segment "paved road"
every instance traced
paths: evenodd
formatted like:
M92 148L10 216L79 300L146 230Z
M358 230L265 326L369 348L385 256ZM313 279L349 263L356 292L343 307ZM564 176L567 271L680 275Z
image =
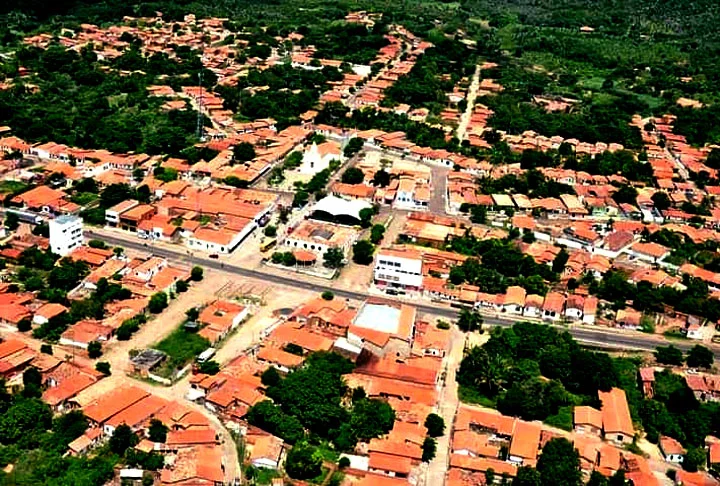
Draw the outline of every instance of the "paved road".
M312 282L297 274L278 275L260 270L254 270L208 258L188 255L183 247L173 251L167 248L153 247L152 252L169 260L224 271L248 278L258 279L270 284L287 285L317 293L329 291L340 297L360 301L371 297L370 293L347 290L337 286L337 282L326 284ZM661 336L643 334L638 332L632 332L594 327L575 325L570 326L556 325L558 329L567 329L574 338L586 345L615 349L626 350L652 351L658 346L672 343L684 351L689 350L696 343L692 341L676 340L670 341ZM126 238L100 231L86 230L88 236L102 239L110 244L140 251L148 251L152 249L131 235ZM458 310L449 306L419 302L408 299L408 303L414 305L420 312L450 319L457 318ZM485 325L509 327L523 318L519 317L508 318L495 315L484 315ZM715 355L716 359L720 359L720 348L714 345L709 345Z
M447 180L447 176L451 169L446 167L439 167L431 164L432 182L431 198L428 207L429 211L433 214L446 215Z

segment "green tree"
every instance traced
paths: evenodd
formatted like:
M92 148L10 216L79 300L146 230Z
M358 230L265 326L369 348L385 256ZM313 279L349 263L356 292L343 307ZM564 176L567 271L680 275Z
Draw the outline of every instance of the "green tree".
M305 432L301 423L296 417L285 414L279 407L268 400L264 400L254 405L248 410L247 417L248 423L254 426L258 427L279 437L292 444L299 441L305 436Z
M18 322L17 327L18 331L22 332L26 332L31 330L32 328L32 321L28 318L24 318Z
M372 219L375 214L375 210L372 208L365 208L359 211L360 221L361 227L365 228L369 228L372 223Z
M529 466L523 466L518 468L516 476L512 483L512 486L542 486L541 478L539 472L535 469Z
M264 228L263 234L269 238L273 238L277 236L277 227L272 225L269 225Z
M379 244L382 240L384 236L385 230L385 226L381 224L376 224L372 226L370 240L374 244Z
M208 360L198 364L198 371L204 374L213 375L217 374L220 370L220 366L217 362L212 360Z
M152 419L149 426L148 431L149 440L160 443L164 443L167 437L168 427L161 421L157 419Z
M696 447L688 450L684 457L682 465L684 469L690 472L695 472L705 465L706 458L706 454L705 450L701 447Z
M372 184L377 187L386 187L390 182L390 174L386 171L384 169L380 169L375 173L373 177Z
M426 437L422 445L422 462L430 462L435 457L437 448L437 444L435 439L431 437Z
M495 473L494 469L490 467L485 472L485 482L490 485L494 483L495 479Z
M200 312L198 308L197 307L193 307L186 310L185 314L188 321L196 321L199 317Z
M96 363L95 369L99 372L103 374L105 376L110 376L111 374L111 366L109 362L104 361Z
M622 185L612 196L613 200L619 204L627 204L636 205L636 201L638 194L637 190L633 187L628 185Z
M608 481L606 477L596 470L592 472L592 473L586 486L608 486Z
M665 347L661 346L657 347L655 353L655 357L658 362L662 364L673 365L682 365L683 361L683 356L682 351L673 345L670 345Z
M582 484L582 474L580 468L580 463L579 454L571 442L564 438L555 438L546 443L538 460L537 465L537 469L539 473L543 484L551 484L559 486L578 486Z
M292 205L294 207L301 207L308 203L309 197L309 193L304 190L297 190L294 195Z
M353 246L353 261L358 264L363 265L369 265L373 260L373 254L375 250L375 246L371 242L367 240L361 240L356 242Z
M37 398L31 397L16 397L11 406L0 415L0 441L4 446L14 444L34 446L40 435L44 433L50 428L52 420L52 413L49 407Z
M19 226L19 218L17 214L12 212L5 212L4 225L7 230L12 231L16 230Z
M424 424L428 431L428 435L432 437L439 437L443 435L445 430L445 424L444 420L439 414L432 413L427 416Z
M102 354L102 346L100 342L96 341L93 341L88 344L87 351L88 351L88 355L91 359L95 359L100 357Z
M324 300L330 301L334 299L334 296L333 292L329 291L324 291L323 293L322 291L321 298Z
M477 331L481 329L483 323L483 319L479 312L473 310L469 310L464 308L460 311L457 323L459 329L464 332L473 332Z
M40 397L42 384L42 376L39 370L32 366L24 371L22 376L23 386L23 396L30 397Z
M714 361L714 353L709 349L701 345L694 345L688 353L686 361L687 366L694 368L712 368Z
M561 274L564 270L566 264L569 259L569 254L563 247L558 253L554 259L552 265L552 271L557 274Z
M233 152L233 157L235 161L243 162L252 160L256 157L256 153L254 148L252 144L246 142L242 142L234 147Z
M322 470L322 456L316 448L306 443L298 443L288 453L285 465L286 472L292 479L310 479L319 476Z
M328 268L336 269L344 266L344 256L343 252L340 248L330 247L323 255L323 265Z
M656 191L651 197L652 201L655 208L660 211L664 211L670 208L672 203L669 197L665 192L661 191Z
M356 154L362 149L364 144L364 140L358 137L354 137L348 142L343 151L345 157L349 158Z
M148 309L152 314L157 314L163 311L168 305L168 295L164 292L157 292L151 296L148 305Z
M346 184L353 184L351 185L361 184L364 180L364 173L359 169L355 167L350 167L342 174L341 181Z
M361 440L366 441L387 433L392 429L395 419L395 413L391 406L386 402L379 400L366 398L354 402L349 423L355 437Z
M178 293L182 293L186 292L189 288L189 285L187 281L183 280L178 280L175 284L175 289Z
M137 436L127 424L122 424L116 427L109 441L109 447L112 452L119 455L123 455L127 449L137 444L139 440Z
M204 273L203 268L198 266L194 266L191 270L191 280L194 281L200 281L203 279L203 275Z
M277 386L282 380L281 376L275 367L270 366L262 373L261 377L261 381L264 386L268 387Z

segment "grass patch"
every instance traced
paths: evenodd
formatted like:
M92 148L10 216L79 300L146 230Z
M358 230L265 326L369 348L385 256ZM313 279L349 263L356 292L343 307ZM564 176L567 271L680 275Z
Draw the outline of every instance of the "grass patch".
M557 414L549 416L544 420L545 423L551 426L570 431L573 429L573 406L564 406L559 409Z
M167 337L156 344L153 348L167 353L168 357L157 372L158 375L165 377L170 377L175 371L180 369L189 363L199 354L210 347L210 342L196 333L186 331L182 325Z
M665 337L670 339L687 340L687 336L676 329L672 329L674 330L668 330L662 333Z
M25 190L28 186L28 184L18 181L8 180L0 181L0 194L14 194Z
M82 206L85 206L97 200L99 195L89 192L81 192L75 194L70 198L72 202Z
M259 485L268 485L272 484L272 479L283 477L278 471L264 468L257 468L256 470L255 483Z
M459 386L458 393L460 400L465 403L481 405L482 406L492 408L497 408L496 400L488 397L480 393L475 390L463 386Z

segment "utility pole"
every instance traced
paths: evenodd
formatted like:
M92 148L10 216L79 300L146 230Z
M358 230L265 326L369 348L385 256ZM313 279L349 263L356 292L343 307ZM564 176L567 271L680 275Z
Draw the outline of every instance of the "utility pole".
M199 81L200 90L200 94L198 102L197 129L197 138L201 140L205 139L204 138L203 133L203 100L204 90L202 82L203 78L203 74L202 67L198 75Z

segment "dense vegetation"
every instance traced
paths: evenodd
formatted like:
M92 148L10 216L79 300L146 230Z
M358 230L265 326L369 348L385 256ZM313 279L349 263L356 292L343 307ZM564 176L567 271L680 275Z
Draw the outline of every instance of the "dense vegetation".
M649 440L656 442L661 434L676 438L689 448L701 447L706 436L720 432L720 405L715 403L700 403L688 387L683 377L667 371L656 374L655 395L652 399L643 398L637 386L638 363L626 358L612 358L607 354L585 350L566 332L560 332L550 327L527 323L519 323L509 329L494 328L490 339L486 344L471 349L462 361L457 377L463 398L495 406L504 414L518 416L527 420L543 420L554 425L567 428L572 428L571 406L584 404L599 407L597 390L607 391L612 387L622 388L626 393L633 421L642 426ZM693 356L702 355L702 351L696 350Z
M51 408L38 398L40 393L39 382L40 375L35 368L29 368L23 377L25 388L22 394L11 395L6 391L4 382L0 388L0 465L4 467L9 464L14 464L11 472L0 472L0 484L7 485L27 484L44 485L82 484L91 486L104 484L113 477L113 468L119 460L119 456L105 447L92 458L64 456L69 443L81 435L87 427L88 423L81 411L74 411L53 418Z
M470 257L460 265L453 267L450 272L450 281L456 285L465 282L479 286L482 292L493 293L504 293L509 285L518 285L524 287L529 293L543 295L548 291L544 281L552 281L557 280L557 275L550 266L537 263L531 256L525 254L511 241L494 239L488 240L480 240L469 234L462 237L453 238L445 248Z
M101 69L103 65L92 51L84 50L80 53L68 50L59 45L52 45L46 51L25 46L16 52L17 59L2 61L0 70L5 76L16 77L19 65L36 74L22 80L16 79L12 90L0 91L0 123L11 126L17 135L31 141L52 141L85 148L95 148L121 152L133 151L154 154L179 154L181 150L192 144L196 123L196 114L191 110L167 112L159 109L164 100L148 97L145 87L156 82L157 76L163 73L173 75L170 85L192 84L197 77L183 78L182 74L193 74L202 69L197 54L189 54L186 62L180 63L159 55L144 60L134 49L114 61L118 69L131 68L134 73L123 76L119 71ZM134 69L145 69L146 73Z
M333 353L318 352L307 356L305 365L282 378L271 368L263 376L263 382L267 387L267 396L273 400L260 402L249 410L247 416L249 423L262 428L292 443L298 443L307 438L318 438L331 442L338 451L350 451L359 440L367 441L391 430L395 419L395 413L388 404L379 400L367 398L363 389L349 391L341 375L352 372L353 366L351 362ZM351 397L349 407L344 399L346 395Z
M663 312L663 305L674 307L677 311L689 314L701 316L713 321L720 319L720 303L717 299L711 298L707 283L699 279L684 275L682 280L687 289L680 290L667 286L654 286L648 282L641 282L636 285L627 281L627 277L621 271L613 270L606 273L600 282L592 281L589 288L591 293L595 293L601 298L612 302L614 307L618 309L625 307L627 298L632 298L632 307L643 312Z

